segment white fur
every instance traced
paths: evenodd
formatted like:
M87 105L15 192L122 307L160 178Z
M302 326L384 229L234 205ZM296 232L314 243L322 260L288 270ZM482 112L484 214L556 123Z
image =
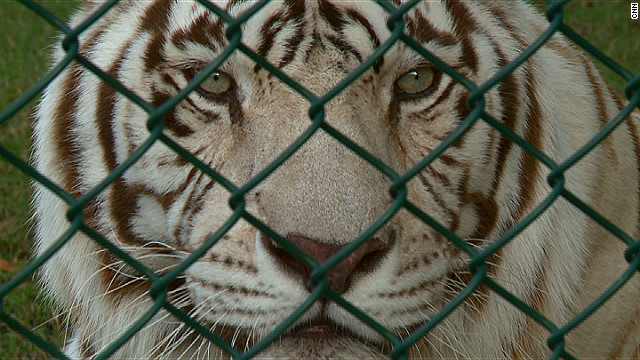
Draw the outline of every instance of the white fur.
M297 233L327 244L346 245L366 229L394 202L387 192L391 181L321 129L279 168L245 196L247 211L283 236ZM491 244L548 196L551 190L546 181L549 170L541 162L526 170L523 150L514 144L506 154L500 153L498 132L480 119L457 145L444 153L455 162L438 159L407 184L409 201L447 228L457 220L456 234L482 248ZM489 271L492 279L560 326L579 313L627 267L622 255L625 246L562 197L489 261L499 265ZM122 176L122 186L143 188L146 193L132 194L127 204L133 211L126 228L145 243L140 246L123 237L114 212L114 185L95 198L95 230L161 275L201 246L232 216L228 190L197 170L194 175L167 146L158 142ZM301 277L286 271L265 247L258 229L241 219L211 249L180 276L185 283L169 293L169 300L218 335L231 330L231 344L243 352L286 319L309 295ZM182 138L165 129L165 134L239 187L266 167L309 126L309 101L255 66L246 56L235 53L219 68L234 79L242 120L227 111L228 105L194 93L175 107L175 115L195 132ZM453 86L447 98L436 101L453 80L444 74L432 95L399 103L393 115L386 112L396 97L395 80L423 63L417 53L398 43L387 52L378 74L371 70L325 105L325 121L400 174L406 172L439 144L463 120L457 100L468 93L459 85ZM501 121L513 121L513 132L539 141L540 150L560 164L601 129L600 110L610 119L618 110L614 98L590 62L558 35L551 42L512 74L519 109L512 120L499 118L514 100L500 95L501 83L484 94L486 112ZM342 297L402 338L434 316L461 287L450 279L465 272L467 256L416 217L403 208L375 235L390 246L383 259L370 273L356 273ZM73 334L65 350L71 358L82 358L104 349L153 304L144 288L113 289L141 276L120 261L104 265L103 249L83 233L77 233L42 269L43 284L68 315ZM50 85L38 109L34 151L36 169L60 184L72 166L80 175L65 190L82 194L95 186L111 171L105 161L113 149L119 164L147 139L148 114L125 98L117 95L110 118L95 119L99 78L85 71L78 77L80 97L70 115L74 127L65 129L79 155L70 163L62 163L70 154L61 154L56 110L69 95L64 84L73 74L66 70ZM139 28L143 14L156 2L125 2L81 35L83 44L105 28L86 55L105 71L123 54L117 79L148 102L155 91L174 92L166 77L182 87L188 82L181 67L213 61L223 47L212 49L195 42L185 42L183 50L169 42L171 35L190 28L205 8L181 1L172 4L162 54L166 62L144 74L144 52L154 34ZM547 332L494 292L480 290L410 350L412 358L536 358L548 356ZM567 188L634 238L638 236L638 160L630 125L624 123L603 143L564 174ZM477 71L463 61L463 43L443 45L434 40L423 45L479 85L498 72L499 51L510 61L547 26L545 20L522 2L465 3L478 27L474 34L465 34L478 57ZM308 1L298 53L281 71L320 97L359 65L356 59L328 41L334 35L353 45L365 58L374 51L368 32L356 21L348 21L340 34L321 18L317 1ZM578 357L637 357L640 340L638 326L640 286L636 275L610 302L567 336L567 349ZM259 354L258 358L385 358L381 336L336 303L313 304L294 325L304 325L321 315L352 335L337 339L301 339L286 334ZM115 354L115 358L226 358L223 352L162 310ZM38 185L34 197L38 253L42 253L68 228L66 203ZM336 1L332 4L364 14L382 43L388 37L387 13L376 4ZM284 5L276 1L266 6L243 26L243 43L255 50L262 41L261 25ZM426 2L419 7L437 30L453 34L456 20L443 2ZM277 34L266 58L275 65L287 54L287 41L297 30L290 23ZM495 224L482 240L471 237L488 219L490 210L464 197L490 197L496 203ZM116 138L112 148L102 148L98 128L106 122ZM536 101L540 110L539 128L527 114ZM91 4L71 21L78 24L91 8ZM502 24L492 11L501 12L510 24ZM597 109L597 88L603 95L602 109ZM233 7L234 17L246 9L246 4ZM161 198L180 190L168 205ZM501 165L502 180L493 179ZM629 121L640 127L637 114Z

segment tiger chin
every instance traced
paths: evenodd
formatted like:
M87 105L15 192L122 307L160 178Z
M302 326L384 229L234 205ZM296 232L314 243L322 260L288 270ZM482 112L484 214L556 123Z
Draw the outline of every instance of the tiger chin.
M162 134L237 186L245 185L308 129L310 101L237 49L185 98L164 114ZM126 171L83 208L83 222L157 274L164 275L202 245L232 217L228 189L158 140ZM322 264L364 232L392 206L391 179L321 129L283 164L244 196L245 211ZM167 301L242 353L252 348L286 320L320 286L308 267L244 219L239 219L210 249L167 287ZM399 41L357 79L323 106L325 122L401 175L434 150L469 114L467 89ZM517 224L550 194L549 168L480 119L458 141L406 184L407 200L476 249L483 249ZM469 283L468 255L406 209L402 208L367 241L326 274L326 286L403 340L429 321ZM123 1L79 36L79 53L153 107L164 105L221 54L227 46L226 23L195 2L163 0ZM560 327L587 306L626 269L625 245L561 197L552 206L488 260L487 276ZM147 112L74 61L49 85L37 110L34 139L34 163L38 170L76 198L89 192L148 139ZM485 112L561 164L617 114L624 104L608 87L591 61L559 35L555 35L532 57L484 95ZM351 73L390 37L389 15L379 4L364 1L288 0L267 3L241 26L243 44L315 96L321 97ZM40 276L46 292L55 299L69 325L64 351L72 358L90 358L104 350L152 306L149 280L80 231L45 264ZM545 31L549 23L524 1L421 1L404 16L404 32L475 84L483 84ZM549 356L548 331L483 285L408 351L411 358L543 358ZM632 237L639 237L639 116L635 113L564 175L565 187ZM328 297L322 296L256 358L286 358L389 359L393 346L382 336ZM640 276L636 275L612 299L564 338L567 351L578 358L640 358ZM228 354L163 308L114 354L112 358L229 358ZM38 185L33 199L37 234L36 253L41 254L68 229L67 205L51 192ZM231 0L214 3L236 18L257 3ZM70 22L74 27L102 3L86 2ZM64 56L62 49L54 50L54 64Z

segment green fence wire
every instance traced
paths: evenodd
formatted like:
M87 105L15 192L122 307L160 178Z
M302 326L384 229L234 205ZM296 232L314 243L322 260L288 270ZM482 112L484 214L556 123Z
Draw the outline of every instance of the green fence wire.
M107 1L77 27L72 28L41 6L30 0L17 0L64 34L62 45L66 53L65 57L19 98L0 113L1 127L29 102L38 96L51 81L73 61L81 64L147 112L149 137L125 162L121 164L97 186L77 199L37 172L25 161L0 144L0 156L60 197L70 206L67 215L70 225L66 232L45 252L33 260L0 288L0 320L56 358L65 358L61 351L34 333L4 310L4 299L10 292L27 279L77 232L83 232L148 278L152 284L148 294L154 299L154 305L115 341L97 355L95 359L106 359L164 308L236 359L249 359L268 346L293 324L319 297L327 297L344 308L380 334L392 345L391 358L407 359L409 348L428 333L481 285L486 285L550 332L547 343L551 351L551 358L574 358L565 350L564 337L601 306L640 269L640 243L609 222L564 187L564 174L620 125L636 107L640 109L640 75L635 76L585 40L563 22L563 6L569 1L550 1L546 13L549 23L548 29L515 59L482 84L474 84L431 53L404 33L403 15L421 0L412 0L398 8L385 0L371 0L391 14L387 24L392 35L342 81L320 97L316 97L242 43L241 25L270 1L260 1L236 19L206 0L197 0L229 25L225 35L229 44L218 58L192 79L186 88L157 108L145 102L79 54L78 36L113 7L119 0ZM309 125L306 131L261 172L244 185L238 186L204 164L163 133L163 115L181 101L224 62L227 57L237 50L243 53L309 101ZM158 140L168 146L230 192L229 205L233 210L232 216L195 251L168 273L158 276L82 222L82 209L142 156ZM327 133L360 156L392 181L389 191L394 201L384 214L359 236L322 265L300 250L245 210L245 196L295 152L319 130ZM245 353L239 351L201 325L167 300L167 286L218 241L240 218L243 218L313 269L310 279L316 286L305 302L263 339ZM366 71L398 40L404 43L469 90L467 103L471 111L461 124L421 161L405 173L398 174L325 122L324 106ZM473 248L407 199L406 184L435 160L477 121L484 121L536 158L551 171L547 179L552 191L534 210L485 249L479 250ZM528 142L484 112L484 94L499 83L536 52L555 32L561 32L625 80L628 103L606 126L578 151L562 163L556 163ZM467 286L431 319L403 340L328 288L327 272L368 239L403 207L436 230L470 256L469 269L473 276ZM624 255L629 265L626 271L588 306L565 324L555 324L488 277L487 259L524 229L560 197L569 201L627 245Z

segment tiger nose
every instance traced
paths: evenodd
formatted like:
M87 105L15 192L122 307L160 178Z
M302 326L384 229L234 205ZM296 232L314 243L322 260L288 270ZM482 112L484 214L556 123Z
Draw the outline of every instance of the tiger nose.
M384 242L376 238L372 238L364 243L328 271L327 276L330 288L338 294L344 293L348 288L350 284L350 277L357 271L365 272L372 269L384 255L385 246ZM308 237L296 234L291 234L284 237L290 242L321 264L328 260L339 251L347 245L334 245L323 243ZM265 236L262 237L267 239L264 242L269 252L287 269L297 274L301 275L307 289L311 292L314 286L310 279L312 269L303 262L295 257L289 254L283 249L277 246Z

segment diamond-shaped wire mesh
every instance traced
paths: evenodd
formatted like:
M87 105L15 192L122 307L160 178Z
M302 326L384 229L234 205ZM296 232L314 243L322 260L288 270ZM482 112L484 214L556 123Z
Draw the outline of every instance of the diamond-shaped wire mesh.
M187 324L236 359L249 359L271 344L322 296L329 298L361 320L385 338L392 345L391 358L406 359L408 349L428 333L461 304L480 286L484 285L501 296L549 331L548 345L552 352L551 358L573 358L564 348L564 337L603 304L640 269L640 243L616 227L565 188L564 173L608 136L636 108L640 108L640 79L606 56L563 23L563 6L567 1L551 1L546 13L549 23L548 29L515 59L482 84L474 84L404 33L403 15L421 0L413 0L398 8L385 0L372 0L372 6L382 6L390 15L388 25L392 35L343 80L320 97L315 96L242 43L241 25L269 2L259 2L236 19L206 0L196 0L229 25L226 32L228 45L221 54L192 80L187 87L159 107L153 107L90 62L79 53L78 36L119 2L107 1L77 27L71 28L44 8L31 0L18 0L65 35L62 44L67 55L33 86L0 114L0 127L29 102L38 96L51 80L75 60L143 109L148 115L149 136L140 147L97 186L79 198L75 198L59 186L37 172L27 163L1 145L0 154L4 159L53 192L69 205L68 218L70 225L66 232L45 252L33 260L9 281L0 286L0 320L56 358L66 357L59 350L28 329L3 309L3 298L28 278L77 232L83 232L148 278L152 284L148 294L154 299L154 305L113 343L97 355L97 359L107 358L146 324L162 307ZM255 177L239 187L203 163L163 133L163 116L191 92L234 52L241 52L295 90L309 102L309 126L303 134ZM160 277L83 223L82 209L142 156L156 142L162 142L230 192L229 204L234 214L195 251L172 270ZM325 132L360 156L392 181L389 191L395 201L384 214L359 236L326 262L320 264L245 210L245 196L319 131ZM201 325L167 300L167 286L216 243L241 218L247 221L313 269L310 279L316 286L306 301L268 335L248 351L242 353ZM403 42L440 70L453 78L469 91L467 102L470 112L460 125L420 162L403 174L398 174L325 122L324 106L372 66L395 42ZM480 251L469 246L464 241L408 200L406 184L442 154L477 121L484 121L533 156L550 170L548 180L551 190L547 198L517 224L486 248ZM519 67L557 32L561 32L625 79L628 104L597 134L582 148L562 163L556 163L531 144L485 112L483 95ZM345 300L328 286L327 272L366 241L401 209L405 209L435 229L470 256L469 268L474 277L463 290L425 324L403 339ZM629 267L606 291L567 323L556 325L487 276L487 259L504 246L559 198L567 200L628 245L625 255Z

